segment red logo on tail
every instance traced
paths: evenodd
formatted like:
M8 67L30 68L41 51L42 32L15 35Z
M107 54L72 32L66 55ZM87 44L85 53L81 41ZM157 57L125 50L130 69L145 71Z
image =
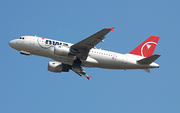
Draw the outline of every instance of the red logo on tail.
M153 53L155 49L157 44L160 37L156 36L151 36L147 39L133 50L128 54L140 55L139 56L147 57L152 56Z

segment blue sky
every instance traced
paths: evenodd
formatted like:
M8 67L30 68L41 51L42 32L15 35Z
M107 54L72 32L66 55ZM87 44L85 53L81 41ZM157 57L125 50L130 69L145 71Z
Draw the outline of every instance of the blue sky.
M18 0L0 0L0 29L1 45L0 49L1 53L0 84L0 113L39 113L60 112L67 113L72 112L85 113L94 113L98 112L109 113L115 113L119 112L126 113L151 113L155 112L162 113L167 113L171 112L180 113L180 88L179 59L180 55L179 51L180 31L180 1L176 0L131 0L127 1L117 0L105 0L101 1L93 0L89 1L79 0L67 0L69 1L53 0L49 1L45 0L30 0L26 1ZM152 35L160 36L160 40L154 53L163 55L155 61L160 65L160 69L152 69L150 74L140 70L112 70L85 68L87 73L92 76L90 82L85 78L77 76L74 72L56 74L48 71L47 66L50 59L37 56L26 56L19 54L19 52L11 48L8 44L9 41L17 38L23 35L34 35L72 43L75 43L89 36L106 27L117 27L105 37L105 43L100 43L95 47L121 53L128 53L147 38Z

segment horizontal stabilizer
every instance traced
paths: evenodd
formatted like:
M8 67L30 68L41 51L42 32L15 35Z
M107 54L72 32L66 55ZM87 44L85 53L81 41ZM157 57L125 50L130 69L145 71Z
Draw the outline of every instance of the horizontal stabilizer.
M154 61L159 57L161 56L157 54L155 54L153 55L148 57L140 60L138 61L137 62L141 64L150 64Z

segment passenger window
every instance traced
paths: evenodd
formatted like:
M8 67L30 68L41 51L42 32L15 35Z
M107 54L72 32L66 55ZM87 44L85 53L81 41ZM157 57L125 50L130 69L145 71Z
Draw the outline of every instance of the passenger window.
M48 40L47 39L45 43L48 44Z
M52 41L49 41L50 46L52 43Z
M53 45L55 45L55 41L53 41Z
M59 45L59 42L56 42L55 45Z

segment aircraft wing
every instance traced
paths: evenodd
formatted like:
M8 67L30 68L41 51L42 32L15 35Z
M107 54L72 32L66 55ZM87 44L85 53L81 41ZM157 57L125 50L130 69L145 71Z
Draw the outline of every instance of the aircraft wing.
M91 76L88 76L84 70L85 69L81 68L80 71L77 71L72 69L72 71L73 71L80 76L83 76L86 77L89 81Z
M89 81L91 76L88 76L84 70L84 68L80 67L79 69L75 70L72 68L72 65L64 64L63 65L66 69L70 69L80 76L82 76L86 77Z
M86 60L87 57L90 49L95 47L95 45L96 45L105 38L104 36L112 30L112 32L115 27L111 27L113 28L105 28L96 33L85 39L77 43L72 46L71 47L71 51L77 54L76 55L76 56L81 59Z

